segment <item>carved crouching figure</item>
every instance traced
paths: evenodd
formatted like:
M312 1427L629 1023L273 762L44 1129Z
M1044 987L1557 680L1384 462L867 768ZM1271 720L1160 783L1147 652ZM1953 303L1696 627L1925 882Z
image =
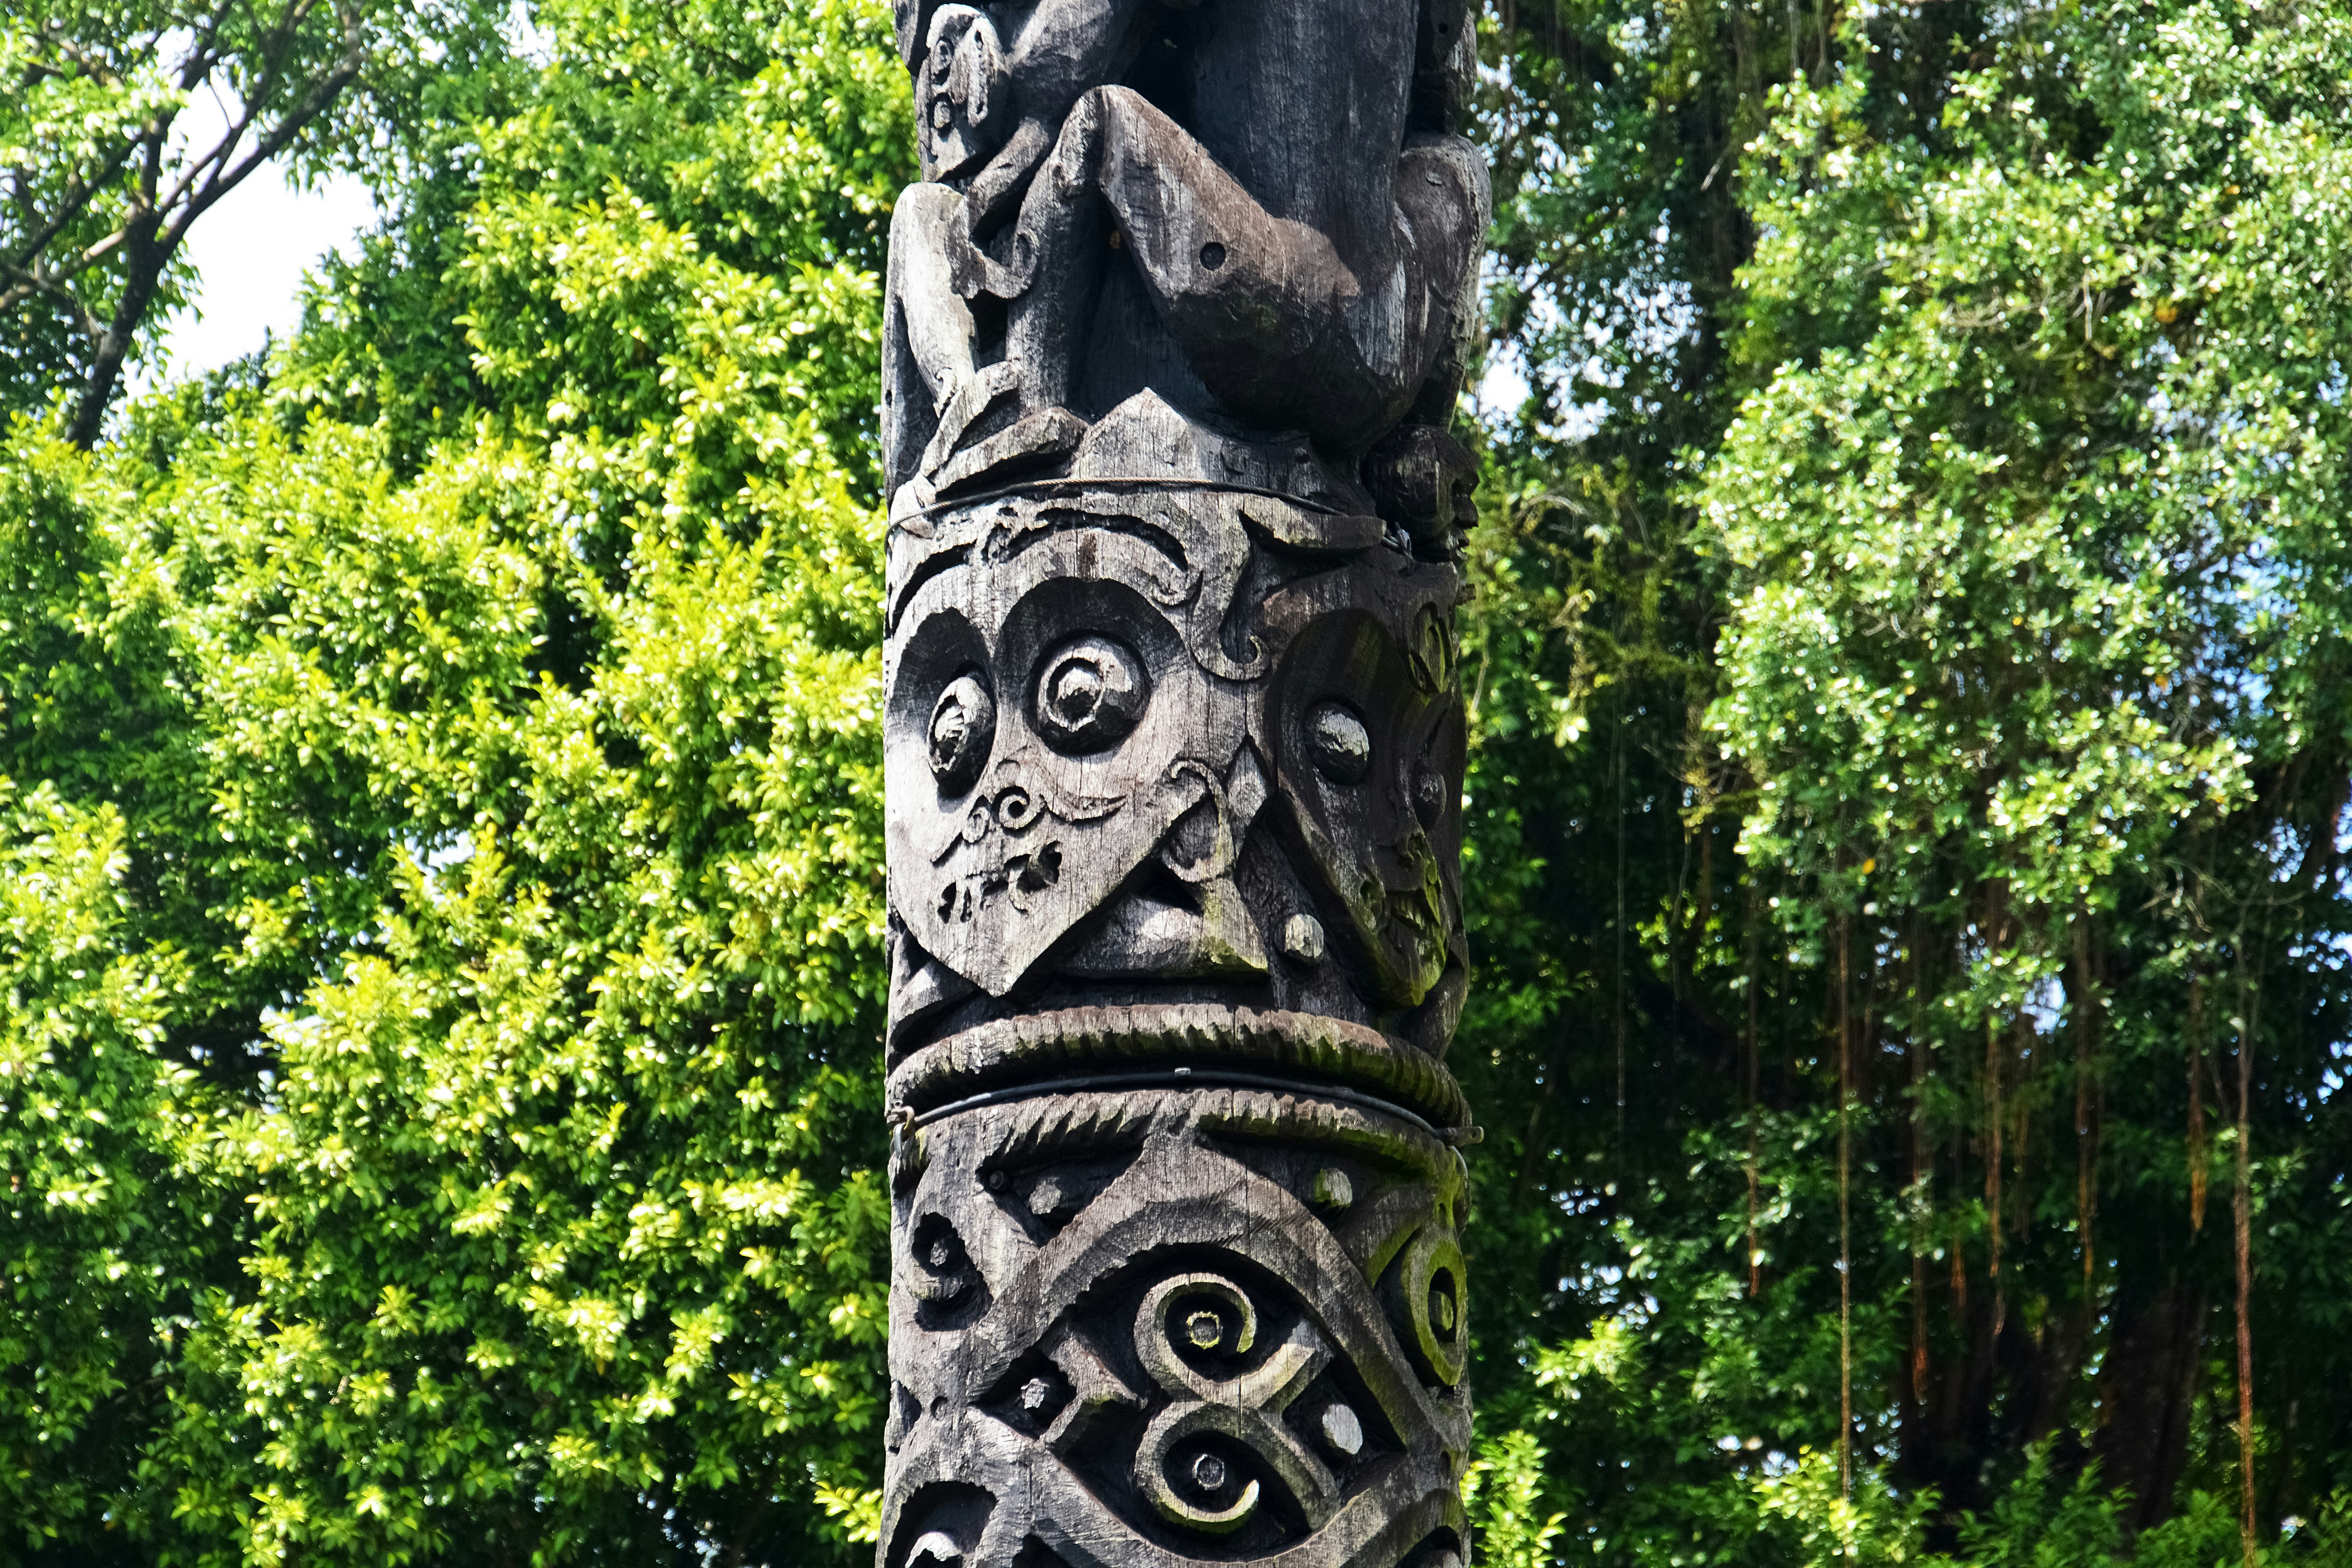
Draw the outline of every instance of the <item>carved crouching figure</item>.
M1453 131L1474 62L1465 0L900 0L899 44L915 77L925 174L894 213L885 375L885 452L892 497L884 682L892 984L886 1046L893 1137L892 1391L879 1568L1183 1568L1211 1561L1313 1568L1460 1568L1467 1538L1457 1491L1469 1452L1464 1144L1475 1131L1444 1060L1467 988L1459 870L1465 734L1454 634L1471 460L1446 431L1470 345L1487 196L1483 162Z
M1461 0L1348 0L1171 7L1144 0L1034 0L1006 25L973 6L900 1L901 45L917 74L928 183L907 192L894 215L884 418L888 479L900 513L1066 461L1089 424L1146 388L1188 417L1219 432L1302 432L1338 472L1349 473L1403 421L1412 428L1396 452L1370 465L1376 490L1391 467L1449 467L1444 502L1467 476L1467 455L1444 438L1475 320L1476 269L1490 204L1483 160L1452 128L1475 58ZM1444 531L1458 519L1433 496L1413 507L1393 520Z

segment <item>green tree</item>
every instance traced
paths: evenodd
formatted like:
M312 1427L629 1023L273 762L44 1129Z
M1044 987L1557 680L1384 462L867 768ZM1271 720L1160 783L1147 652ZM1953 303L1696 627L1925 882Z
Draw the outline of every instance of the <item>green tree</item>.
M87 448L99 438L125 366L150 347L158 320L192 299L182 246L192 225L240 183L272 164L310 173L365 161L437 74L496 49L501 11L460 0L422 5L367 0L284 0L280 5L36 4L0 21L0 159L9 187L0 209L0 316L8 319L9 361L0 382L0 410L42 407L61 396L68 438ZM219 120L190 108L209 99Z
M3 1339L29 1388L0 1415L22 1549L164 1562L803 1562L852 1555L878 1469L885 1218L879 1167L878 527L870 495L878 240L910 138L887 13L845 3L772 11L541 12L552 53L534 81L508 69L448 95L498 117L421 128L389 232L316 295L309 331L276 361L132 407L117 440L89 455L21 423L2 470L27 498L12 515L0 772L72 830L24 827L9 843L96 862L21 940L25 1016L10 1035L14 1190L100 1194L13 1242ZM115 1128L114 1186L92 1186L58 1118L89 1103ZM111 1248L152 1281L88 1290ZM52 926L92 949L68 980Z
M161 1058L155 1048L185 964L177 952L123 953L119 939L126 857L122 819L108 806L77 810L46 786L26 794L0 789L0 1169L5 1168L5 1305L0 1305L0 1512L11 1521L0 1543L5 1557L54 1543L88 1548L163 1406L152 1360L171 1336L155 1326L236 1219L184 1167L202 1164L218 1103L190 1070Z
M1491 33L1493 110L1519 212L1560 215L1523 241L1506 218L1503 352L1531 367L1534 398L1494 431L1478 779L1491 974L1471 1028L1483 1103L1521 1104L1484 1164L1486 1408L1544 1441L1571 1541L1621 1560L1792 1560L1936 1550L1977 1562L2036 1552L2081 1494L2115 1511L2114 1548L2168 1562L2242 1515L2245 1551L2325 1552L2346 1449L2336 1280L2345 785L2343 143L2345 17L2337 8L2135 4L2038 9L1517 6ZM1733 183L1737 220L1719 222L1706 179Z

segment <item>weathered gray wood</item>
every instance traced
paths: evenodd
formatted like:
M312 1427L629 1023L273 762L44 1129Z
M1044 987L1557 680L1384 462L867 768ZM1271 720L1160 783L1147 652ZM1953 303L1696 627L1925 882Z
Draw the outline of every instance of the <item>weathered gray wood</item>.
M1457 1568L1468 1547L1457 1491L1470 1441L1462 1225L1469 1112L1443 1062L1467 984L1459 882L1464 724L1454 639L1471 458L1446 432L1468 347L1487 199L1484 164L1453 130L1474 64L1465 0L1012 0L987 5L899 0L899 44L916 82L925 175L893 216L884 427L891 506L885 686L892 982L887 1047L894 1125L891 1402L880 1568L1164 1568L1206 1561L1319 1568Z

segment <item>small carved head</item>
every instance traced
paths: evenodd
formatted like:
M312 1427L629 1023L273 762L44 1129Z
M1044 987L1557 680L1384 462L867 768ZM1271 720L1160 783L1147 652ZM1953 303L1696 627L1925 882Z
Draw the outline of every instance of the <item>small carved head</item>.
M1386 1008L1415 1008L1437 984L1459 939L1459 788L1465 748L1450 615L1433 600L1400 597L1367 573L1358 593L1340 595L1300 628L1276 674L1267 737L1308 870L1331 909L1343 913L1357 958Z
M996 27L986 13L966 5L946 5L934 14L916 85L919 147L927 179L950 180L968 171L1002 144L1010 113L1010 78Z

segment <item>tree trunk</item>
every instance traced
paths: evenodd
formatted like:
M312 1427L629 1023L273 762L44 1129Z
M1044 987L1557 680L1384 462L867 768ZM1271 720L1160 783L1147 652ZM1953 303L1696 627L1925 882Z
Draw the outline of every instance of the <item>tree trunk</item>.
M67 432L67 440L85 452L94 447L100 436L135 333L152 301L177 238L157 243L160 220L152 216L130 227L122 245L127 262L122 293L106 329L99 340Z
M2152 1295L2113 1302L2112 1338L2101 1372L2102 1422L2093 1448L2107 1483L2127 1490L2137 1500L2128 1520L2135 1531L2149 1529L2168 1518L2185 1462L2209 1305L2203 1292L2173 1276Z
M1464 1256L1469 1108L1442 1062L1467 987L1459 876L1465 733L1454 629L1472 461L1444 429L1460 386L1488 204L1483 163L1453 130L1475 68L1462 0L1378 0L1227 10L1217 26L1142 0L1041 0L1004 37L973 7L901 5L902 53L915 77L925 176L893 214L885 356L885 445L891 498L884 687L892 982L886 1049L894 1139L890 1404L879 1568L1127 1568L1200 1558L1370 1568L1458 1568L1472 1548L1457 1487L1471 1453Z

